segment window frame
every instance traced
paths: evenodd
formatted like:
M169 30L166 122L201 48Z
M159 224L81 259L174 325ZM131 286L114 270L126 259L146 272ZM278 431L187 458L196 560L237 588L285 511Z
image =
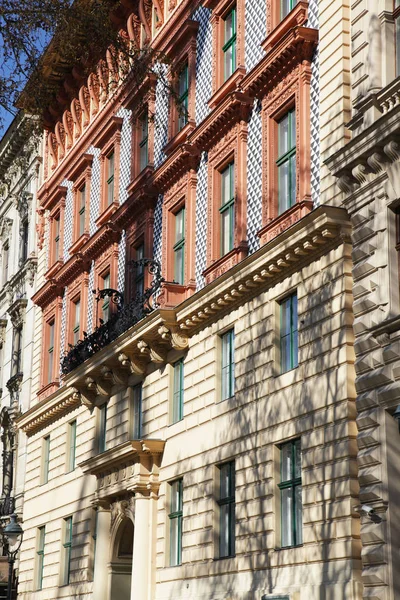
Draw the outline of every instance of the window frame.
M296 121L295 108L293 107L286 112L277 122L278 132L278 147L276 163L278 171L277 179L278 183L278 196L277 200L278 206L277 211L278 217L295 205L296 201L296 145ZM288 167L288 180L287 187L289 191L289 198L282 198L280 170L286 165L290 166ZM280 147L281 139L281 128L286 116L288 119L288 125L287 129L288 133L288 149L282 152ZM292 170L292 160L294 157L294 166L295 170L294 175L294 188L292 179L293 175ZM292 141L293 132L293 125L294 127L294 146Z
M222 18L224 23L223 28L224 34L222 50L223 54L224 74L224 81L226 81L232 76L235 71L237 67L237 51L236 47L237 39L237 13L236 4L233 4L229 10ZM230 38L226 40L226 24L227 18L232 15L232 34ZM233 47L230 69L229 74L227 74L226 63L226 52Z
M42 346L41 361L42 366L47 364L47 367L41 369L41 387L38 392L39 400L42 400L58 388L59 384L60 364L60 350L61 322L63 303L63 296L57 296L46 308L43 312ZM54 323L54 338L53 345L50 347L49 324ZM49 349L52 349L52 359L49 365Z
M9 254L10 250L10 246L9 241L5 241L7 242L3 242L2 249L2 284L3 286L8 282L9 278L9 264L10 256Z
M171 418L171 424L179 423L178 422L184 419L184 357L182 357L173 363L172 368L172 395Z
M230 558L235 556L236 526L236 481L235 460L222 463L217 466L219 477L217 506L218 504L218 521L219 525L218 530L218 558ZM223 553L222 546L223 542L222 531L223 531L222 522L224 514L220 508L226 506L228 507L228 526L227 549L227 553ZM223 471L224 468L228 468L228 484L229 490L227 495L222 497L221 491L222 487Z
M282 21L295 9L298 2L298 0L286 0L289 4L290 4L290 8L288 10L284 15L283 12L283 5L285 1L285 0L280 0L279 0L280 6L280 12L279 10L280 16L280 21Z
M174 259L174 282L180 285L184 285L185 279L185 221L186 217L185 204L184 204L174 213L175 231L175 244L173 245ZM179 214L182 214L182 237L177 240L177 218ZM178 253L182 251L182 257L180 271L179 276L177 279L178 263Z
M233 160L220 171L221 185L221 204L219 209L220 217L220 236L221 248L220 257L224 256L234 249L235 214L235 161ZM229 233L228 248L225 252L225 245L226 241L225 238L224 217L226 212L228 212L229 222ZM224 203L224 180L225 182L224 173L229 170L229 199Z
M76 452L77 430L77 420L75 419L67 424L67 457L66 472L69 473L74 471L76 467Z
M291 371L299 366L298 337L298 294L296 290L284 297L279 302L279 357L280 375ZM290 329L287 333L283 325L283 305L289 301L290 319ZM283 350L283 341L289 336L290 365L287 369L283 363L283 356L287 354ZM296 298L296 311L293 310L293 299ZM296 356L295 355L295 349L297 349ZM294 317L294 311L295 312L296 320Z
M131 427L132 435L132 439L137 440L141 439L143 435L143 386L142 382L140 382L132 387L131 390L132 423Z
M107 451L107 413L108 411L107 402L105 402L98 407L99 412L98 413L98 454L101 454Z
M43 590L44 563L45 551L46 526L44 525L37 528L36 565L35 590L38 591Z
M182 564L183 534L183 478L179 478L168 482L169 488L169 511L168 515L169 535L169 567L179 566ZM178 485L178 505L177 510L172 511L173 505L174 486ZM176 539L173 535L173 530L176 526ZM174 538L176 541L176 548L172 548ZM174 555L176 560L172 559Z
M73 254L80 250L89 237L89 225L90 197L93 155L86 153L80 157L78 162L68 174L67 178L74 182L72 188L74 212L73 223L73 238L71 247L68 250L69 254ZM82 207L82 190L84 190L84 204ZM83 228L81 232L82 218L83 213Z
M51 438L49 434L43 437L42 446L42 453L41 470L40 485L44 485L48 483L49 479L50 467L50 448Z
M63 532L62 553L62 581L61 585L70 585L71 565L72 552L73 526L73 516L68 516L63 519Z
M236 384L235 377L235 340L234 327L220 334L220 345L221 349L220 354L220 378L221 382L220 391L220 400L224 401L234 397ZM224 361L224 348L225 340L228 340L228 346L229 360L225 366ZM224 370L227 370L229 380L228 385L224 385ZM223 394L225 390L228 395Z
M289 548L303 545L303 519L301 519L301 523L298 527L297 520L297 510L296 489L300 486L302 491L302 475L295 477L296 461L296 448L300 447L300 473L302 473L301 460L301 437L284 442L278 446L280 453L280 482L278 483L278 487L280 495L279 504L280 502L280 514L281 548ZM291 497L292 506L291 516L292 522L292 530L289 535L294 543L283 545L283 523L284 515L282 490L292 489L292 499ZM291 478L282 482L283 464L283 448L288 446L291 447ZM298 531L302 531L300 537L298 535ZM303 508L303 504L301 500L301 508Z

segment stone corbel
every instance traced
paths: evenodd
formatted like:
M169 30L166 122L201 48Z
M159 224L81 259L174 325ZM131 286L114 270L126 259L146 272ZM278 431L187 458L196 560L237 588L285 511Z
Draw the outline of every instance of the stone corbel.
M34 281L35 276L37 272L37 259L36 257L32 257L27 260L25 264L26 280L30 287L33 287Z
M118 354L118 359L123 369L127 370L130 374L139 375L144 375L146 371L146 365L144 362L123 353Z
M161 325L158 330L158 332L162 340L167 342L171 345L173 349L179 350L183 350L187 349L189 341L189 337L180 332L171 330L167 327L165 325Z
M7 320L5 319L0 319L0 347L2 347L4 345L5 341L6 330L7 324Z
M166 352L164 348L157 344L151 343L151 346L143 340L138 340L137 346L141 354L149 358L151 362L156 362L154 363L162 364L166 362Z
M96 380L89 376L85 377L85 384L90 393L96 397L100 395L101 396L109 397L111 394L111 390L112 386L109 381L103 380L105 379L96 378Z
M358 186L359 188L359 183L355 180L353 176L345 173L338 178L337 183L341 191L347 194L351 194Z
M384 151L387 157L393 162L397 161L400 157L400 145L397 141L393 140L389 141L384 147Z
M100 372L102 380L109 383L111 386L116 385L127 385L127 373L125 373L121 370L113 366L111 367L105 365L101 367Z

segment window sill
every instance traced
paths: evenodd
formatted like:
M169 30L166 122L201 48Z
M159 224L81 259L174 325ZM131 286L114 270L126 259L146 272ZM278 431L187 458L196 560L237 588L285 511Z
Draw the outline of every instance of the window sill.
M300 544L283 547L278 547L274 548L274 551L277 552L294 549L302 548L305 545L302 543Z
M246 73L245 67L239 66L234 72L219 88L208 101L209 108L212 110L225 99L228 94L233 91L237 88L239 83L244 77Z
M57 380L52 382L51 382L42 387L37 393L38 399L39 402L43 400L58 390L59 386L59 381Z
M195 122L193 119L189 119L185 126L177 133L171 139L166 145L163 149L163 151L168 157L177 147L185 142L188 136L195 128Z
M297 202L283 213L277 217L273 219L266 225L262 229L257 232L257 236L261 238L261 245L263 245L275 238L308 214L313 209L313 204L311 200L303 200L305 201Z
M304 0L300 0L292 11L278 24L261 44L261 47L267 52L271 51L273 47L277 44L288 31L294 27L303 25L308 20L308 1Z
M104 223L108 221L113 213L119 208L119 204L118 203L114 201L113 203L108 206L107 207L100 215L96 221L95 223L98 229L99 228L104 224Z
M233 249L225 255L215 261L203 271L202 275L204 276L207 284L211 283L213 281L243 260L247 256L248 252L248 248L244 246L240 246Z
M48 270L45 274L44 276L46 280L52 279L55 275L61 268L64 264L64 260L59 260L53 264Z
M86 232L80 236L72 245L69 249L68 251L70 255L74 254L78 251L79 251L89 238L90 237L88 232Z

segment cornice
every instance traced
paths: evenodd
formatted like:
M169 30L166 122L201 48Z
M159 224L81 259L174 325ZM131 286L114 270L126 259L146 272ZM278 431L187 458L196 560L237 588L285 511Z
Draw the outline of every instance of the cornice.
M146 439L142 440L130 440L78 464L84 473L88 473L93 475L100 476L109 473L111 469L117 468L125 465L130 462L134 462L142 459L146 460L150 457L155 458L159 464L164 451L165 441L160 439Z
M284 78L285 74L293 70L294 66L301 63L304 60L311 61L314 50L318 41L318 30L302 26L295 26L285 33L281 39L277 40L274 46L267 45L268 51L264 57L241 82L241 89L252 96L257 96L276 86L276 83Z
M64 179L73 181L79 175L89 167L91 167L93 162L93 155L91 154L85 153L80 156L78 160L74 163L69 171L65 173Z
M163 192L171 186L186 172L192 168L196 168L200 160L200 153L196 146L190 143L184 143L179 146L176 149L155 172L153 176L153 185L161 192Z
M51 186L45 183L38 192L37 196L39 203L40 207L45 210L50 210L52 206L59 202L66 197L68 190L66 186L61 185Z
M80 395L75 389L65 387L59 389L51 395L33 406L16 420L17 426L29 436L34 434L73 410L82 404Z
M167 42L163 48L163 54L171 60L174 56L176 54L181 51L182 47L191 39L196 38L198 32L199 26L199 22L187 18L174 36L169 38Z
M114 115L107 122L103 123L103 127L99 128L97 135L93 137L92 144L96 147L101 148L104 143L110 138L118 131L121 131L123 123L123 119Z
M45 283L32 297L32 302L43 309L53 300L58 296L62 296L64 292L63 288L59 285L55 279L52 279Z

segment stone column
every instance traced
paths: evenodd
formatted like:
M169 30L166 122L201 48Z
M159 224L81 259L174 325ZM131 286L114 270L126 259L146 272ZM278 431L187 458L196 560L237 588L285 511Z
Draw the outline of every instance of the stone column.
M93 597L97 600L108 600L109 594L109 567L110 537L111 513L108 507L98 506L96 541L95 559L94 568Z
M150 572L151 566L149 562L151 550L151 542L149 534L150 528L149 526L151 514L150 505L151 503L150 496L144 492L136 492L135 497L135 519L134 530L131 589L131 600L147 600L149 596Z

